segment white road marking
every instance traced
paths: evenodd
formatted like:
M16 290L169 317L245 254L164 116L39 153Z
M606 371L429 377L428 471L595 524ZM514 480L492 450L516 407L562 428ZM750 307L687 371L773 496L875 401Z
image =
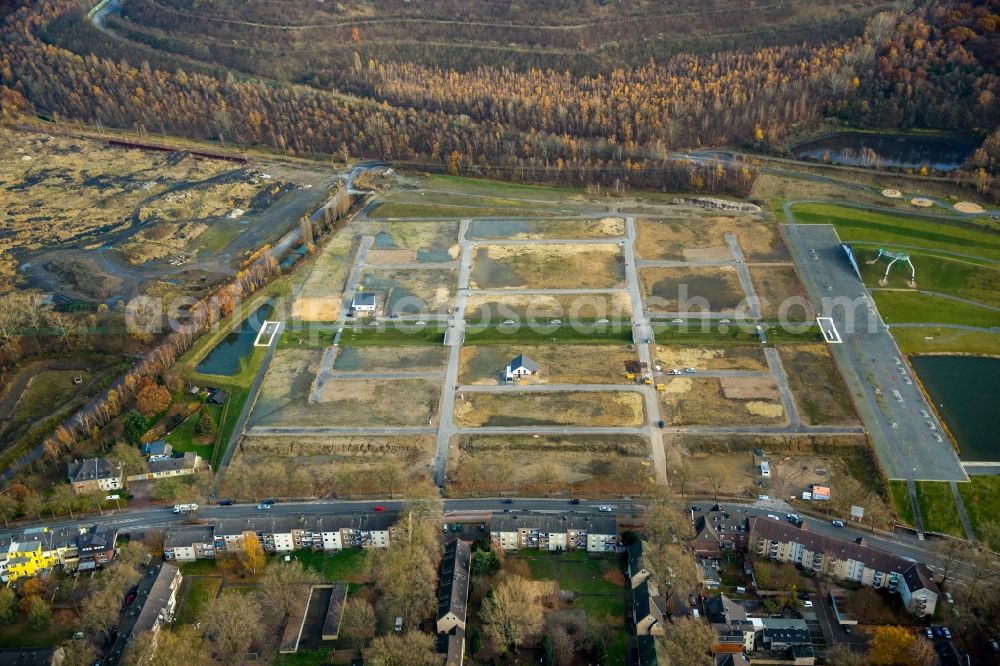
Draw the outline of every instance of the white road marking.
M817 317L817 322L819 325L826 341L830 344L838 344L842 343L841 337L831 317Z

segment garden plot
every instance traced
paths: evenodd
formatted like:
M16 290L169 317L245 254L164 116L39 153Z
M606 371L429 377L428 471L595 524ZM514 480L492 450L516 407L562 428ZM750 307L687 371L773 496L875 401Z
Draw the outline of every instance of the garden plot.
M638 392L519 392L515 391L500 393L459 393L455 403L455 422L463 427L548 425L557 426L608 426L639 427L646 421L642 397Z
M731 266L721 267L643 268L638 271L645 298L645 303L650 310L671 313L689 312L694 313L703 312L734 313L746 297L735 268Z
M852 400L826 346L821 344L798 346L779 346L778 350L793 396L803 422L813 425L857 424L857 417Z
M359 285L366 290L378 292L383 304L384 312L395 314L413 314L446 313L451 309L455 296L457 281L457 272L450 270L401 270L369 268L363 272Z
M564 321L597 321L603 319L614 321L628 318L631 313L631 305L628 293L623 291L619 293L603 294L542 294L478 295L473 291L466 301L465 316L471 321L485 321L498 322L510 319L517 321L560 319Z
M677 345L656 345L656 362L666 369L693 367L698 370L729 370L768 371L764 350L758 346L706 347L692 347Z
M442 345L434 347L344 347L339 350L333 368L335 372L352 372L367 373L390 372L415 372L443 370L447 363L448 349Z
M783 314L791 321L811 321L815 316L815 311L807 298L793 266L752 266L748 267L755 293L760 300L761 315L765 317L777 317Z
M463 494L504 491L515 487L525 493L536 489L541 493L576 489L594 494L619 492L623 481L634 488L646 484L653 471L648 463L649 442L639 435L508 435L461 435L452 440L448 463L449 494Z
M367 263L372 264L423 262L445 262L455 260L459 254L459 246L457 240L459 226L458 222L413 222L391 221L389 222L372 223L371 232L374 236L374 243L367 257Z
M357 249L354 237L345 229L331 239L322 249L310 267L297 297L292 305L292 317L306 321L336 321L340 316L344 291L348 277Z
M591 239L624 237L626 232L624 219L613 217L590 220L559 220L481 219L473 220L469 227L468 238L477 240L494 239L527 240L552 239Z
M639 258L647 260L706 261L731 260L733 256L724 236L727 232L735 234L747 261L790 261L789 256L775 224L744 216L735 217L708 216L704 217L660 218L642 218L637 221L637 238L636 249Z
M625 280L624 261L620 247L616 244L571 244L561 245L540 243L527 245L494 245L477 247L469 286L480 289L520 288L525 289L578 289L621 288Z
M770 377L729 377L719 378L682 376L666 379L666 390L662 394L665 404L663 412L669 425L748 425L781 424L787 422L776 382Z
M637 361L637 354L620 345L610 346L588 345L542 345L536 346L514 345L486 345L462 348L460 357L459 384L497 384L513 358L520 354L526 355L539 364L539 372L519 381L526 384L613 384L626 382L626 361Z

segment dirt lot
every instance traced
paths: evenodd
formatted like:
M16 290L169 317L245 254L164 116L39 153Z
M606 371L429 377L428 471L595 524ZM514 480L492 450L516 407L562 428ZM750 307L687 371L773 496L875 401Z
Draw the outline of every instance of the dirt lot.
M558 345L531 346L517 345L488 345L484 346L465 347L461 350L459 380L460 384L496 384L504 369L516 355L525 354L538 363L540 368L539 374L520 380L526 384L613 384L626 382L625 361L637 360L637 354L622 346Z
M391 221L387 222L371 222L370 232L376 237L369 256L369 263L411 262L415 261L436 262L455 260L459 254L459 247L457 240L459 226L457 222L415 222Z
M532 245L504 246L503 244L477 248L470 283L473 288L574 288L579 289L622 287L624 280L624 262L619 245Z
M717 267L681 268L639 268L639 277L644 293L646 305L652 310L663 312L696 312L705 311L705 303L712 312L734 312L746 297L735 268L731 266Z
M344 372L394 372L443 370L447 363L448 349L442 345L438 347L344 347L340 349L334 364L334 370Z
M436 418L440 393L440 383L418 379L398 380L327 380L318 403L310 403L309 399L323 354L323 350L280 349L275 353L262 386L260 395L250 419L250 426L380 426L427 425Z
M816 425L851 424L857 423L857 416L850 396L827 348L821 344L795 346L779 346L778 350L795 400L804 423Z
M789 256L774 223L758 220L748 216L701 216L697 217L663 218L640 218L637 222L638 237L636 247L637 255L643 259L682 260L690 261L705 260L732 259L732 254L725 240L725 233L732 233L736 235L745 258L749 261L769 261L788 260Z
M810 305L793 266L751 266L749 268L751 280L756 294L761 301L761 312L763 317L777 317L782 311L782 304L785 304L785 316L795 321L813 320L816 311ZM809 309L805 310L800 304L793 305L792 298L807 305Z
M537 425L612 426L634 427L642 425L645 421L642 396L635 392L595 392L527 393L510 392L497 394L485 393L466 393L457 395L455 407L455 421L458 425L467 427Z
M624 476L626 484L644 485L653 474L648 462L649 444L644 438L637 436L599 436L595 435L561 436L504 436L470 435L453 438L449 458L448 495L457 495L515 489L520 492L546 494L574 489L589 494L608 494L618 492Z
M339 495L385 491L380 486L388 477L386 470L387 463L398 468L402 473L398 478L396 492L430 484L430 472L433 462L435 443L433 438L428 436L388 437L285 437L247 437L243 439L226 479L244 476L257 479L274 478L276 470L283 470L283 479L312 483L314 495L334 494ZM252 500L260 497L248 495Z
M608 294L553 295L525 295L485 296L472 294L466 301L466 318L470 320L502 321L508 319L518 320L559 318L565 320L595 320L604 319L615 320L627 318L631 311L630 299L625 291L620 293Z
M788 422L779 399L777 386L772 378L705 378L681 376L666 379L666 391L660 394L663 398L665 419L670 425L735 425L776 424Z
M469 239L583 239L621 237L625 235L625 226L623 218L605 218L592 220L475 220L470 224Z
M334 321L338 319L342 302L343 292L357 249L356 239L344 229L326 245L308 268L303 285L292 307L292 316L307 321Z
M382 300L384 312L421 314L432 313L446 313L451 307L454 300L458 277L456 271L442 270L398 270L369 268L364 271L359 284L367 290L375 290Z
M762 348L755 346L712 347L712 348L665 345L657 345L656 350L656 362L665 368L679 368L693 367L700 370L734 370L767 371L768 367Z

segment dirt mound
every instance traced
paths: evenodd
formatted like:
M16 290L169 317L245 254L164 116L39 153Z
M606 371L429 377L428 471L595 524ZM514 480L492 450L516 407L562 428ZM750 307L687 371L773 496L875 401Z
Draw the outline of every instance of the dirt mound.
M913 205L919 207L929 207L933 205L933 201L929 199L920 197L916 197L910 200L910 202Z
M980 214L984 212L983 207L973 202L961 201L954 205L955 210L963 213L972 214Z
M85 256L71 256L52 260L45 264L44 269L56 275L65 283L66 287L83 295L99 300L105 300L119 292L123 283L122 279L105 272L93 258Z
M725 399L777 399L779 396L777 384L773 379L764 377L721 377L720 383Z

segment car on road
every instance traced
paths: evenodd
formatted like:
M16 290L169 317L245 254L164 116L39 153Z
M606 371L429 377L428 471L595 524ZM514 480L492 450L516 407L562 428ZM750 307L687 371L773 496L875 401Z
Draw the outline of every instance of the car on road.
M508 319L502 322L503 325L508 326L514 325L516 323L512 320Z
M678 375L682 374L680 370L678 369L672 369L666 374L671 375Z
M845 525L844 521L838 520L832 520L831 523L833 526L842 528L846 526Z
M265 511L270 509L272 505L264 503L260 503L256 507L258 511Z
M373 508L375 512L383 512L385 511L385 507L381 505L377 505Z
M779 521L781 520L779 516L774 514L767 514L767 517L774 520Z
M691 511L696 512L701 511L701 507L697 506L690 506L688 510Z
M569 504L574 505L578 505L580 504L580 500L576 498L569 500Z
M793 524L797 524L801 521L800 517L793 513L790 513L786 515L788 522Z
M505 504L512 504L513 502L513 500L508 498L505 498L500 500L500 503Z
M222 507L231 506L235 503L232 499L223 499L218 502L218 505Z
M814 603L810 600L806 600L804 601L803 602L803 607L806 608L812 608Z
M663 420L659 420L657 424L659 426L657 427L661 429L665 428L665 421Z
M555 325L563 324L561 323L563 322L559 319L553 319L548 323Z
M696 369L692 367L687 367L689 368L685 368L684 372L690 374L692 374L696 372Z
M601 512L610 512L612 511L611 507L603 505L602 505L597 508Z

